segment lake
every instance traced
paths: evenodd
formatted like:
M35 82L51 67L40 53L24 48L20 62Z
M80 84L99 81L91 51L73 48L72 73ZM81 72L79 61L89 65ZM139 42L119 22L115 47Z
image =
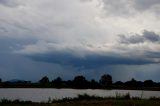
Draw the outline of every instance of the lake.
M149 91L131 90L96 90L98 89L94 90L90 89L85 90L69 89L51 89L45 88L47 89L35 88L1 88L0 91L0 99L4 98L12 100L18 99L23 100L29 100L35 102L44 102L48 101L49 98L54 99L59 99L67 97L77 97L78 94L83 94L85 93L89 95L98 95L96 96L106 97L110 96L115 97L117 93L121 95L124 95L128 93L133 97L141 97L141 94L143 98L148 98L153 96L158 97L160 97L160 91Z

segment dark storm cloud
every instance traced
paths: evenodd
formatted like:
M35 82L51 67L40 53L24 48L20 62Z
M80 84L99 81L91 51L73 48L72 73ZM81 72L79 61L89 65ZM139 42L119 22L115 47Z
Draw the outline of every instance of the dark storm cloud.
M160 41L160 35L156 34L155 32L144 30L143 34L142 35L136 34L128 37L124 35L119 35L120 39L121 44L122 43L129 44L134 44L148 42L157 43L155 42L159 43Z
M0 0L0 4L5 6L12 7L17 7L19 4L17 0Z
M146 56L150 58L153 58L160 59L160 52L149 51L145 53Z
M64 52L52 52L54 53L43 54L28 56L29 57L36 61L41 61L50 63L54 63L64 65L70 65L79 68L86 68L84 69L92 68L96 68L109 65L139 65L155 63L154 61L145 59L146 58L132 57L123 56L119 54L114 54L114 56L112 52L112 54L105 55L91 54L84 57L83 58L81 57L73 56L75 55Z

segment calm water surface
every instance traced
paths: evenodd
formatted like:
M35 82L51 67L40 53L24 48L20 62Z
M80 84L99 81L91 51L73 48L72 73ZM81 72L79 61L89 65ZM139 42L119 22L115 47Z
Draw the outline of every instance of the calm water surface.
M143 98L148 98L152 96L159 97L160 97L160 91L147 91L129 90L93 90L89 89L85 90L65 89L49 89L31 88L8 88L6 89L0 89L0 99L4 98L12 100L18 99L23 100L28 100L36 102L43 102L48 101L49 98L54 99L58 99L66 97L77 97L78 94L82 94L86 93L90 95L95 95L103 97L107 97L110 96L115 97L117 93L121 95L125 95L127 93L131 93L129 94L133 97L141 97L142 94Z

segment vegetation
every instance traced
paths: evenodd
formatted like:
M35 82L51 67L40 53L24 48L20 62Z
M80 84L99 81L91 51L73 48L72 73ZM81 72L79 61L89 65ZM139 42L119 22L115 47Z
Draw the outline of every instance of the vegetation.
M124 82L118 81L114 83L113 84L112 77L112 76L108 74L103 74L105 75L102 75L99 81L97 81L93 79L90 81L88 81L85 77L81 75L79 76L75 76L73 80L64 81L62 78L58 77L51 81L50 80L47 76L45 76L38 81L39 82L33 83L30 81L17 80L15 81L2 81L2 79L0 79L0 87L3 88L66 88L83 89L127 89L144 90L155 90L159 91L160 89L160 82L155 82L151 80L139 81L135 80L134 78L129 81Z
M108 75L103 75L100 79L99 84L102 86L100 87L106 88L110 88L112 84L112 76L111 76L107 74Z
M150 99L145 99L135 98L137 97L132 98L131 99L130 94L128 94L120 96L119 95L114 98L112 97L102 97L94 96L90 96L86 94L82 94L84 95L79 95L75 98L65 98L58 100L53 100L49 99L48 102L44 103L37 103L29 101L24 101L16 100L10 101L12 100L3 99L0 101L0 105L3 106L20 106L24 105L29 106L159 106L160 104L160 98L153 97Z

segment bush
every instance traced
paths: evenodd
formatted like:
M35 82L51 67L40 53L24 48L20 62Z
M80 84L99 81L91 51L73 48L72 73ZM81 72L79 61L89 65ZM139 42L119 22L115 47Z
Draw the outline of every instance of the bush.
M124 95L119 94L121 93L116 92L116 99L124 99L128 100L131 99L130 94L128 93Z
M152 96L154 97L150 97L149 100L160 100L160 97L158 97Z

